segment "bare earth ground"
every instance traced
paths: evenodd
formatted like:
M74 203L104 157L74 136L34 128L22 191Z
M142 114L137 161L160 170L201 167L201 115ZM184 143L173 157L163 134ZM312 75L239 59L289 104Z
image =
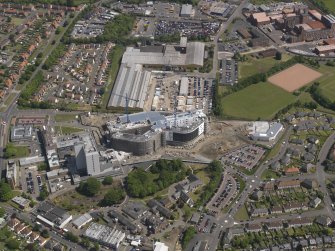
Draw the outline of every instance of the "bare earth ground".
M312 69L301 64L297 64L293 66L272 76L268 79L270 83L280 87L285 90L289 92L292 92L313 81L322 76L322 74Z

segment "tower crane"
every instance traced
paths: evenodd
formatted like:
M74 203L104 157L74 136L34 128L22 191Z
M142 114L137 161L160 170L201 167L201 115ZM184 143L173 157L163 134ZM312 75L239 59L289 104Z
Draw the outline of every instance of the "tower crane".
M111 94L125 99L126 101L125 113L127 117L127 123L131 122L129 120L128 107L130 99L132 101L139 102L139 100L133 99L128 96L128 93L125 94L127 95L122 95L115 93L111 92L113 93Z

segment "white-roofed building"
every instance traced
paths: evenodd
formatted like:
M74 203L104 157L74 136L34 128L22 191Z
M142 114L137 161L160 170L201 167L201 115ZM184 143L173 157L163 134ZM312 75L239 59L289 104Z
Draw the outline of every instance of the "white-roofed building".
M194 10L191 4L183 4L181 8L180 15L180 17L190 17L194 15Z
M180 84L179 93L180 96L184 96L188 95L188 85L189 87L188 81L188 77L182 77L181 80Z
M123 241L125 237L125 233L122 232L114 227L113 229L107 226L98 224L96 223L92 223L85 232L84 235L85 236L90 239L94 241L96 241L103 245L116 249L118 249L119 245Z
M86 213L73 220L72 224L78 229L79 229L88 223L93 219L91 215L87 213Z
M120 68L108 103L108 107L126 107L126 97L128 97L128 106L131 107L143 108L147 95L148 88L151 76L151 72L143 69L143 66L191 66L200 67L204 64L205 44L201 42L187 42L186 38L182 37L179 45L168 45L135 47L128 47L123 55Z
M249 133L249 135L253 140L260 141L271 141L276 139L276 138L279 134L284 128L282 124L277 122L270 123L265 121L256 121L248 125L247 129Z
M164 243L160 242L155 242L154 247L154 251L168 251L168 245L167 247Z

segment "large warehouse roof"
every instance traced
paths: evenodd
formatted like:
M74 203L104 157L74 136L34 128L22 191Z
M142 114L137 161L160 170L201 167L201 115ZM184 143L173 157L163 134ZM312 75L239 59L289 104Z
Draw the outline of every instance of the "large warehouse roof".
M120 67L118 75L114 86L113 91L109 100L108 106L117 107L121 106L122 107L126 107L126 94L129 99L129 107L134 107L143 108L147 87L149 83L150 79L151 73L142 69L142 65L138 64L134 64L122 63Z
M129 47L128 46L122 58L122 62L118 74L109 102L108 107L126 107L126 94L129 98L129 102L128 106L131 107L143 108L146 98L147 90L151 75L151 72L143 70L143 65L187 66L188 65L203 66L205 45L201 42L188 42L185 38L181 38L183 48L186 43L186 53L181 53L177 45L155 46L147 46L139 48Z

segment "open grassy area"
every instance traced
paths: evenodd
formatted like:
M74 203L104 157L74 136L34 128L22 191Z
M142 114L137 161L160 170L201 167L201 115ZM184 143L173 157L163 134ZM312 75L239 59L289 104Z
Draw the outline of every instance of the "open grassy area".
M260 58L258 59L254 57L248 56L248 60L244 62L239 63L239 78L244 78L261 72L264 73L268 71L269 69L277 64L280 64L281 62L289 60L292 56L287 54L282 54L282 60L277 60L273 57L264 58Z
M102 102L101 106L103 109L107 106L109 98L115 82L117 75L119 69L120 61L124 52L125 48L120 46L117 46L112 49L113 50L111 56L111 64L109 72L108 79L107 83L106 90L102 98Z
M333 0L319 0L323 2L324 2L325 6L330 10L333 12L335 12L335 1Z
M259 118L262 119L271 119L277 112L279 110L291 103L295 101L296 97L280 88L275 86L268 83L261 83L252 85L240 91L225 97L221 101L221 105L226 116L244 119L255 120Z
M81 128L73 127L59 126L55 126L55 129L56 133L63 134L70 134L80 132L84 130Z
M275 179L281 177L275 172L271 170L267 169L262 173L261 178L262 179L273 179L271 178Z
M249 218L247 210L245 205L241 206L239 210L236 213L234 218L236 219L234 220L241 221L248 220Z
M27 157L29 154L29 147L27 146L23 146L15 145L11 143L9 143L8 145L7 143L4 153L6 158L18 158Z
M11 17L11 23L18 26L22 24L24 21L24 19L15 17Z
M86 212L93 208L97 207L99 202L103 199L104 195L109 191L107 190L113 189L113 187L119 187L120 183L115 180L112 185L102 185L97 195L92 197L88 197L79 193L75 190L70 191L57 197L53 199L53 202L57 205L75 214L82 213Z
M323 75L318 81L320 83L320 87L323 95L330 99L331 100L335 100L335 67L325 66L327 65L322 65L319 70ZM334 0L334 4L335 6L335 2Z
M6 106L10 105L13 101L16 95L16 93L10 93L4 103Z
M55 121L58 122L66 122L76 120L76 116L78 115L72 114L56 114L55 117Z

